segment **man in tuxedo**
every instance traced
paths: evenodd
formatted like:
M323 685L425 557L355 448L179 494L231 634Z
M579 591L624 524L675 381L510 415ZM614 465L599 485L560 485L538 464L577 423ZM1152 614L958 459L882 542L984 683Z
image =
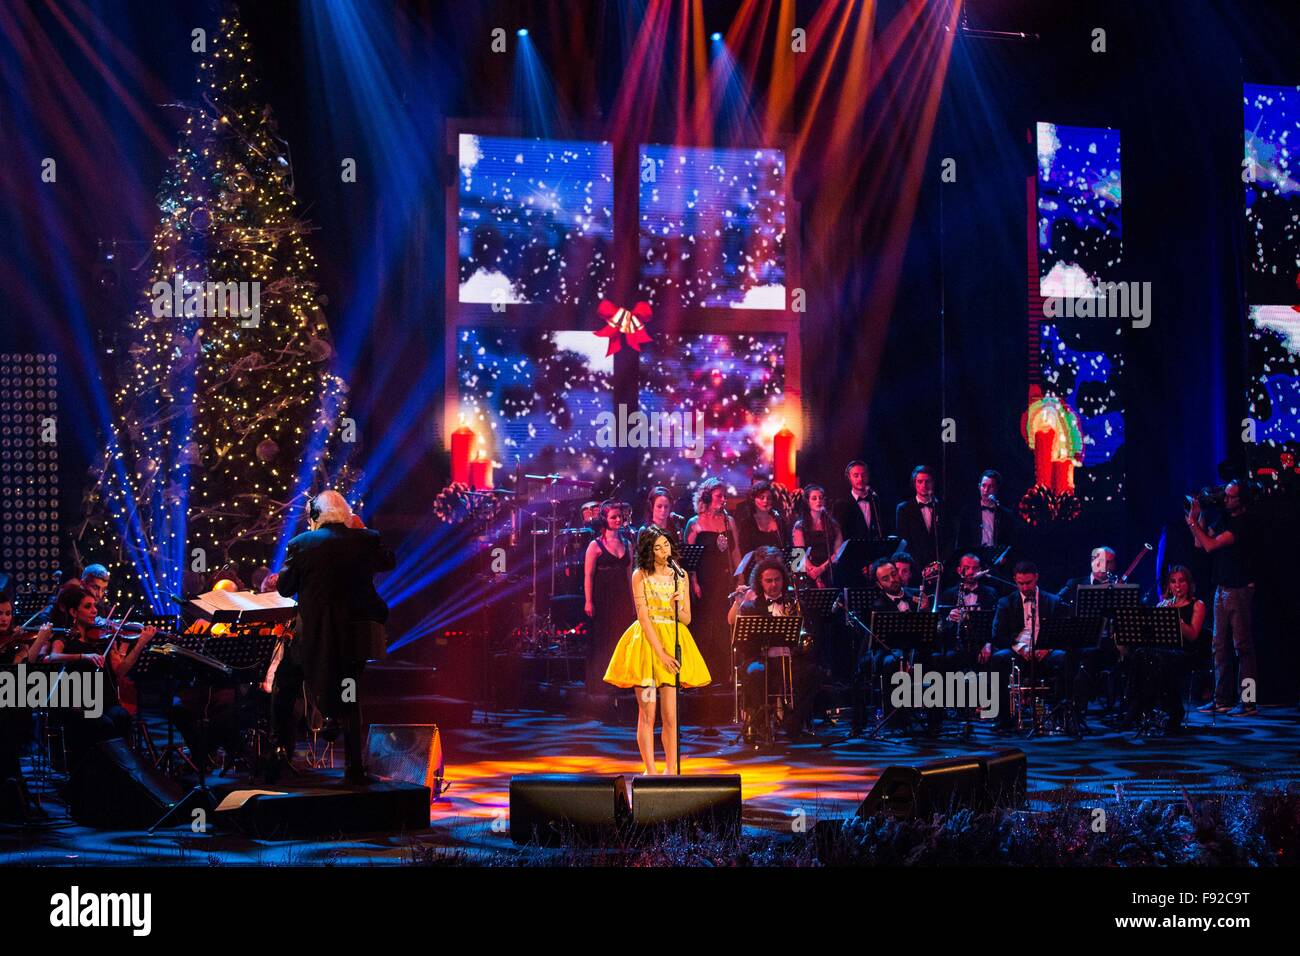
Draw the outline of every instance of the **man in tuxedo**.
M941 514L939 499L934 494L934 474L926 465L916 466L912 473L914 496L899 503L896 509L896 531L900 538L905 539L907 548L922 568L942 559L947 549L948 536L946 521Z
M845 467L845 476L850 486L850 497L837 501L833 509L833 515L841 529L844 539L858 539L879 540L886 536L878 494L869 486L869 468L863 460L853 460Z
M993 610L997 602L997 594L993 588L980 583L981 562L979 556L973 553L965 553L959 560L957 566L958 583L940 594L939 605L947 609L942 622L944 638L942 644L933 651L925 662L926 670L944 673L956 670L970 670L976 666L976 654L969 652L960 640L963 619L972 610Z
M782 617L797 616L799 611L792 577L782 555L778 552L757 561L750 575L748 591L737 592L727 621L733 628L736 618L753 616ZM776 692L780 676L775 674L765 679L766 668L772 661L762 656L762 648L736 643L736 659L741 662L742 685L747 719L744 735L748 742L767 733L767 720L755 720L768 712L764 690ZM793 681L793 706L785 716L783 728L789 739L798 740L811 738L807 730L812 716L817 694L827 675L810 656L795 654L791 662Z
M1088 701L1096 694L1101 686L1103 673L1108 670L1117 675L1123 675L1128 662L1120 657L1113 640L1103 638L1096 646L1081 649L1078 655L1079 667L1076 676L1076 696L1080 717L1085 716ZM1078 588L1082 586L1103 586L1118 583L1116 551L1106 546L1098 546L1090 552L1090 570L1088 574L1069 579L1057 595L1066 609L1072 613L1077 613Z
M1022 683L1029 683L1032 675L1035 681L1055 684L1058 696L1065 694L1061 684L1066 668L1066 653L1061 650L1036 647L1042 623L1062 616L1061 605L1057 597L1038 588L1038 567L1028 560L1016 564L1013 578L1017 590L998 601L993 622L992 642L982 649L978 659L982 665L991 661L993 670L999 675L1000 706L997 728L1010 729L1013 725L1010 713L1008 688L1013 664L1019 665Z
M1073 606L1076 600L1078 586L1105 585L1117 583L1117 555L1113 549L1105 546L1101 546L1093 549L1090 555L1090 573L1069 579L1056 596L1068 605Z
M344 735L347 780L358 785L368 782L362 763L361 727L357 688L366 660L383 656L386 640L383 628L389 609L374 587L374 574L395 568L395 556L374 530L358 527L347 501L336 491L325 491L308 502L309 530L289 541L285 561L275 585L281 596L298 596L299 620L290 652L325 720L324 735L328 741Z
M878 684L882 674L888 681L888 675L899 669L904 659L903 651L895 649L885 649L868 641L863 644L856 667L853 683L853 722L851 736L860 736L865 726L866 715L872 684ZM871 604L871 611L889 613L913 611L919 609L916 595L904 589L896 568L890 558L879 558L871 565L868 574L877 589ZM889 698L887 682L884 698L887 707Z
M958 521L955 545L958 550L978 553L987 557L992 553L1016 545L1017 517L1012 511L1001 504L999 498L1001 479L1000 472L990 469L983 472L980 478L978 504L965 510Z

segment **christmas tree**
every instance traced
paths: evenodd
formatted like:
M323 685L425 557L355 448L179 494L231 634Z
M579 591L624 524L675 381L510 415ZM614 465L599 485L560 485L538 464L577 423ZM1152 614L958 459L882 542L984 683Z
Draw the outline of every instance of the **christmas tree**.
M307 492L351 484L345 467L328 474L337 451L347 386L330 368L332 342L313 275L315 263L307 242L308 224L298 215L289 152L268 106L257 102L249 36L231 10L200 53L196 98L187 108L183 139L160 188L149 283L132 320L129 346L114 399L114 427L86 503L86 518L76 543L78 560L108 563L127 600L143 594L158 612L169 608L168 593L180 593L183 574L234 566L244 575L271 561L287 521Z

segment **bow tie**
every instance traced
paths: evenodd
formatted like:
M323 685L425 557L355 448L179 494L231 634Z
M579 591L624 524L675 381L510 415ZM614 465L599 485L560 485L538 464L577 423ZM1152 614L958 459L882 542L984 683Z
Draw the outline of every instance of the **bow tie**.
M981 510L988 511L996 511L995 506L989 505L981 505Z

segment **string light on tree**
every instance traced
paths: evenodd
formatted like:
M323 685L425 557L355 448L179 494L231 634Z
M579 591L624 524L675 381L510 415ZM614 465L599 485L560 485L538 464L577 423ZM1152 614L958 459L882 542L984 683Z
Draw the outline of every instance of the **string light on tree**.
M327 366L334 350L312 270L316 263L307 246L308 225L299 214L288 151L269 106L258 103L251 43L236 14L226 13L196 74L196 88L173 163L161 182L149 280L134 313L127 358L114 399L114 429L88 495L78 548L84 558L114 563L115 581L138 578L158 606L179 587L193 548L205 548L212 570L232 561L255 566L268 563L299 490L296 486L304 456L318 435L333 436L346 407L347 384ZM328 483L346 491L357 477L338 462L331 436L310 479L316 489ZM221 283L216 294L185 296L183 308L160 308L159 286L179 283ZM240 305L256 304L252 315L220 314L236 288Z

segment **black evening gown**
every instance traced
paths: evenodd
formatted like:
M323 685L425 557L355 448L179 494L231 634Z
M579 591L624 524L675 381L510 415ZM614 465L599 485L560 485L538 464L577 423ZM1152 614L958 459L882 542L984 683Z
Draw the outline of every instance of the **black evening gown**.
M619 637L637 618L631 594L629 571L632 554L632 545L624 538L624 557L617 558L607 550L602 539L597 537L598 553L594 567L592 598L593 607L585 681L585 686L588 694L612 693L613 688L602 680Z
M730 563L728 534L701 530L696 533L695 544L705 546L697 573L701 594L693 603L691 629L715 684L729 686L729 676L731 671L730 634L726 619L729 605L728 596L732 589L733 573Z

